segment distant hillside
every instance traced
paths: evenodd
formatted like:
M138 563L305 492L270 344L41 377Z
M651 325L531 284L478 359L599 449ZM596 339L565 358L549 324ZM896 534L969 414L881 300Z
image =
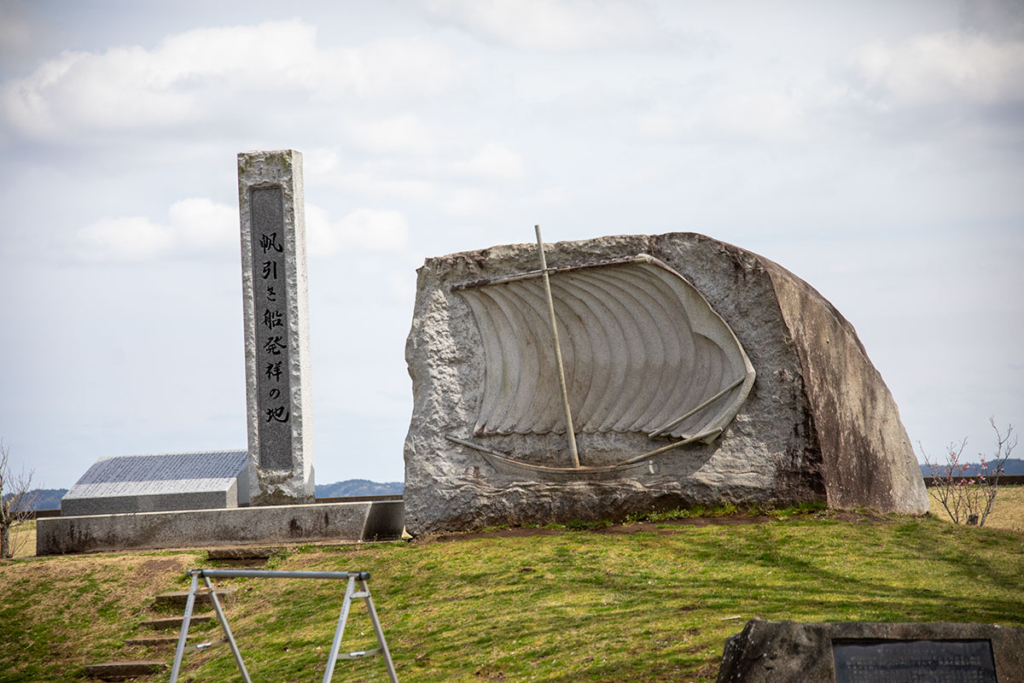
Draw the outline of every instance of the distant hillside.
M1003 475L1024 475L1024 460L1020 459L1010 459L1005 462ZM974 463L969 463L963 474L966 476L977 476L980 472L980 464ZM926 477L932 476L932 472L928 465L920 464L922 475ZM941 465L935 469L939 475L944 474L944 466ZM986 476L992 474L990 465L990 469L986 472Z
M36 489L29 492L26 497L28 504L25 509L32 510L59 509L62 496L67 493L68 489ZM11 495L5 495L5 501Z
M404 482L393 482L381 483L360 479L354 479L328 484L317 484L315 488L315 494L317 498L325 498L359 496L402 494L404 486Z

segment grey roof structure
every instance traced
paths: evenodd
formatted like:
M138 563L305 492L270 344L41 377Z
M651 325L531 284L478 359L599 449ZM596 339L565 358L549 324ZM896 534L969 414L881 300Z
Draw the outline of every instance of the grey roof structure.
M168 454L132 455L101 458L91 466L62 499L61 505L62 515L86 515L235 507L248 504L249 497L247 473L248 455L247 450L232 450Z

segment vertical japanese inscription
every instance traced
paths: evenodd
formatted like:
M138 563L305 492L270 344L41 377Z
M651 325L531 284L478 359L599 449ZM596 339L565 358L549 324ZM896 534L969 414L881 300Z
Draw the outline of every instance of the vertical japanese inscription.
M253 310L255 325L259 446L259 461L261 469L286 470L292 467L291 443L292 431L290 409L291 403L290 380L286 258L284 253L285 233L283 194L281 187L251 188L250 196L253 260Z
M238 169L244 300L250 503L254 505L280 504L311 500L314 495L312 434L310 396L307 282L302 172L302 156L297 150L249 151L238 155Z

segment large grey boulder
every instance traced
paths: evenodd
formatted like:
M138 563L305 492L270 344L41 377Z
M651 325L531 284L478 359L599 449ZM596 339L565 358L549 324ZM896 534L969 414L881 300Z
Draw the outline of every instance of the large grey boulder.
M545 245L581 468L572 465L541 278L511 277L539 269L536 245L510 245L428 259L418 272L417 299L405 355L413 381L414 409L405 445L406 528L413 535L490 526L621 518L633 512L718 502L785 504L813 501L840 508L864 506L919 515L929 509L923 480L893 399L850 324L811 286L769 259L698 234L676 233L653 236L621 236Z

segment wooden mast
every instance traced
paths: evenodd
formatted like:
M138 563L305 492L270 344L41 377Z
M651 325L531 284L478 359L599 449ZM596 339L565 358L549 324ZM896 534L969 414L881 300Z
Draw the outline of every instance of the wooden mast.
M558 334L557 324L552 294L542 239L539 225L535 225L536 236L548 306L551 326L554 340L555 354L558 375L564 410L567 434L569 442L572 466L579 469L580 464L566 382Z

